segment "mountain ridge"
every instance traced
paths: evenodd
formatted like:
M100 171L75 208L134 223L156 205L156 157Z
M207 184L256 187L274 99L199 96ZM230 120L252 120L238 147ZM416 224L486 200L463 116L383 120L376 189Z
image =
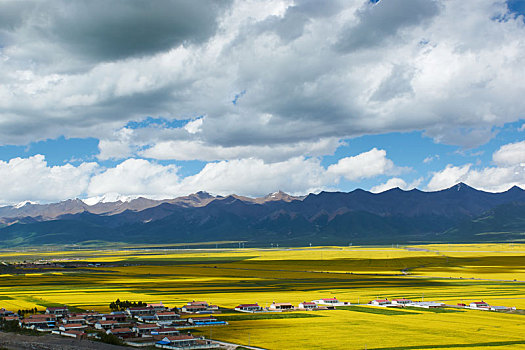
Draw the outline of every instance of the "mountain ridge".
M525 190L515 187L503 192L495 193L477 190L464 184L460 183L444 190L432 192L416 190L391 189L377 194L359 189L349 192L322 192L301 197L292 196L280 191L263 197L253 198L235 195L215 196L201 192L177 198L158 201L138 198L129 202L99 203L89 206L77 199L46 205L28 204L17 209L22 215L9 217L0 211L0 218L5 226L0 229L0 245L46 244L66 241L78 243L87 240L100 239L109 241L138 242L162 241L172 243L223 240L241 240L261 244L272 241L293 244L306 244L305 240L341 244L349 240L366 244L376 244L394 241L455 241L460 240L473 241L491 238L498 240L519 240L525 229L525 220L520 216L525 205ZM488 231L502 233L481 236ZM10 216L17 211L11 208Z

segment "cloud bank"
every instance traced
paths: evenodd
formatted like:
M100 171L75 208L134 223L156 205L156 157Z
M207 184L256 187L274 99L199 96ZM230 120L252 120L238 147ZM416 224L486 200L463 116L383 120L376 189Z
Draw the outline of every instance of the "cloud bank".
M118 132L130 121L143 120L146 116L161 117L169 120L205 117L168 136L163 128L149 131L150 137L146 143L134 132L127 142L138 145L147 157L164 159L168 150L185 141L200 147L295 147L368 134L421 130L438 142L471 147L486 143L504 123L515 121L525 114L525 71L521 68L525 55L525 28L522 17L511 13L503 1L487 1L477 5L454 1L335 1L331 2L299 1L217 1L204 2L163 0L153 3L146 1L56 1L49 5L38 1L0 1L0 58L0 139L3 144L20 144L60 136L101 138L101 157L124 158L136 153L134 148L107 150L120 141ZM223 151L206 159L229 159L231 151ZM296 157L300 152L291 152L289 157Z
M265 195L278 189L294 194L304 194L326 190L333 190L341 178L354 179L370 178L391 173L395 167L384 150L373 149L356 156L341 158L338 163L327 168L323 167L319 158L295 157L284 161L274 162L266 162L262 159L250 158L208 163L196 174L184 177L180 176L176 165L163 165L151 160L130 158L112 167L105 168L95 163L83 163L79 165L48 166L43 154L27 158L14 158L7 162L0 162L0 191L3 195L1 204L14 204L28 199L41 202L59 201L71 198L101 198L109 194L115 198L144 196L150 198L171 198L197 192L202 190L221 195L236 194L256 197ZM367 168L363 170L362 164L367 164Z

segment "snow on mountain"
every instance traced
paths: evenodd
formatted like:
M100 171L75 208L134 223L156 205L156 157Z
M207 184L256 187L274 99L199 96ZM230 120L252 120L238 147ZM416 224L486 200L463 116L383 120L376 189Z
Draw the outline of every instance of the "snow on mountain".
M91 198L82 199L83 202L88 205L91 206L95 205L99 203L123 202L128 202L132 201L132 200L140 197L140 195L127 196L119 194L120 193L108 193L101 196L89 197Z
M13 206L14 208L19 209L29 204L30 205L34 205L39 203L37 203L32 201L26 200L27 201L23 201Z

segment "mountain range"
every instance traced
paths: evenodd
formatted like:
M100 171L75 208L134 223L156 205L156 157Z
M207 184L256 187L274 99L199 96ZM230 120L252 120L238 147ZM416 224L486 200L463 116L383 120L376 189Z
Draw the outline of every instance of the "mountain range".
M323 192L300 197L291 196L280 191L260 198L253 198L234 195L216 196L203 192L173 199L159 200L140 198L129 201L101 202L90 205L78 199L48 204L27 203L15 206L0 207L0 245L5 247L48 244L80 244L95 241L154 244L221 241L243 241L254 246L268 246L273 243L284 245L333 244L389 244L393 243L522 241L525 237L525 190L515 187L500 193L484 192L460 183L448 189L434 192L424 192L416 189L407 191L396 188L380 193L373 193L358 189L351 192Z

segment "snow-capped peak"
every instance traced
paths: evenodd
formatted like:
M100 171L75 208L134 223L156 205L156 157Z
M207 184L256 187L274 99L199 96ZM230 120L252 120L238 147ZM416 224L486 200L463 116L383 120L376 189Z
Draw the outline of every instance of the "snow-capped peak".
M38 204L38 203L27 200L22 202L21 202L13 206L17 209L19 209L29 204L35 205L33 204Z
M120 193L115 193L111 192L113 193L108 193L101 196L97 196L88 198L82 200L86 205L92 206L96 204L101 203L117 202L119 201L124 202L128 202L141 196L137 195L129 196L118 194Z

